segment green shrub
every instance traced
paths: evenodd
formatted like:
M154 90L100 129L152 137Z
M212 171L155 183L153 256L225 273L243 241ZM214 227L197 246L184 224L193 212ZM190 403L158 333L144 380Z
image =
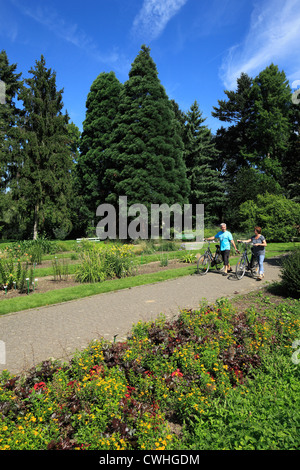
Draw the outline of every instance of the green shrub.
M11 245L5 250L13 256L18 257L25 255L31 256L31 262L34 263L40 264L44 254L55 254L58 250L58 246L56 242L48 239L42 236L34 240L25 240L16 242Z
M296 247L287 257L283 258L281 271L280 276L282 280L281 284L285 291L288 295L293 297L300 298L300 247Z
M133 270L132 255L132 248L128 245L123 245L119 246L115 245L96 245L87 242L82 245L79 252L80 262L75 275L76 280L80 282L100 282L106 279L116 277L121 278L132 274Z
M261 226L263 234L269 242L274 241L278 241L285 242L295 238L299 237L300 204L281 196L272 194L257 195L256 200L248 200L240 206L239 214L241 222L241 229L246 232L253 232L255 225Z

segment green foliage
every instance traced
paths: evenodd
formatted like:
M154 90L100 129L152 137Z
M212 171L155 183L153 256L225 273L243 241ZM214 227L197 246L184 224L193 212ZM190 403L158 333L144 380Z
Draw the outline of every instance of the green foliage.
M0 284L1 288L6 289L18 289L20 293L26 292L31 289L34 277L34 268L32 264L28 262L21 262L20 260L16 261L11 257L0 259Z
M69 146L68 123L68 116L62 114L63 105L62 98L62 90L56 91L56 73L46 67L45 60L42 55L40 61L36 61L36 66L28 71L32 77L24 80L28 87L24 87L18 97L23 102L24 108L23 117L18 130L21 145L21 149L16 156L13 167L15 172L10 185L10 189L14 198L19 200L18 211L26 222L28 235L32 235L36 238L37 234L45 230L52 235L53 230L62 229L66 232L70 233L71 225L69 207L69 202L72 198L71 189L71 178L70 171L72 167L72 158Z
M279 71L278 66L272 64L266 68L253 80L253 86L251 91L254 99L254 114L255 126L253 134L254 141L256 139L255 150L257 155L262 161L260 168L264 171L273 176L278 182L282 175L282 166L287 148L291 127L290 117L291 101L291 90L284 71Z
M69 271L69 266L67 260L64 259L58 260L56 255L52 261L52 264L54 281L59 281L68 279Z
M265 193L267 194L257 196L256 200L250 200L243 203L240 207L239 213L241 224L241 229L245 232L251 232L254 230L254 226L257 225L262 227L262 232L267 240L268 241L289 241L293 238L299 236L299 227L296 222L300 220L300 204L288 199L283 196Z
M205 122L196 100L186 114L186 122L184 134L184 159L187 171L187 176L190 186L190 190L189 203L196 207L196 204L204 204L205 208L205 217L206 223L216 221L216 217L224 200L224 189L219 172L215 168L215 164L214 159L217 158L218 152L216 149L211 132L204 123Z
M297 192L297 175L298 169L295 148L298 144L299 126L296 110L292 110L291 99L291 90L284 71L280 71L276 65L272 64L262 71L253 79L243 72L237 80L237 91L225 91L228 100L218 100L219 106L214 108L213 116L230 124L225 128L218 129L216 137L216 145L220 153L219 169L223 172L228 200L226 205L225 216L234 219L238 225L238 209L240 204L248 200L254 200L257 195L267 192L276 194L283 193L289 186L289 194L295 196Z
M80 154L77 160L75 179L77 186L73 188L82 198L82 203L79 211L87 222L94 218L97 206L104 201L110 190L110 185L104 186L103 181L106 169L110 167L111 163L105 151L110 148L113 127L118 109L122 85L115 76L114 71L109 73L101 73L92 84L87 98L86 107L86 115L83 125L83 130L80 141Z
M127 195L129 206L137 202L146 205L147 209L152 204L160 204L165 203L171 205L176 202L180 204L187 201L189 189L183 157L183 145L178 122L175 118L173 107L168 98L165 91L158 78L156 67L150 55L150 49L143 45L141 51L135 59L129 73L129 79L125 83L120 98L118 113L116 118L112 144L108 153L112 163L111 168L106 171L104 183L109 184L111 191L107 199L108 203L117 204L119 196Z
M205 224L231 218L232 229L239 230L240 216L245 227L247 223L243 213L253 215L250 224L254 221L258 196L266 193L280 195L299 203L300 107L291 101L291 90L284 71L280 71L277 65L271 64L253 78L244 73L238 78L236 90L225 90L226 99L219 101L211 114L228 125L219 129L214 137L205 125L196 100L186 114L182 112L175 101L169 99L158 77L156 66L150 55L150 50L144 44L131 66L128 79L123 86L112 72L99 74L92 84L86 103L86 113L82 135L74 123L70 123L67 113L63 114L62 90L57 90L55 72L47 68L43 55L29 71L29 77L22 81L16 64L10 65L5 51L0 52L0 79L5 82L5 104L0 105L0 232L2 236L13 239L28 238L44 231L55 238L64 239L73 231L79 237L86 235L88 226L94 225L96 207L105 201L117 205L119 196L128 196L128 204L143 203L149 210L149 204L205 203ZM262 222L254 222L266 227L269 240L294 236L295 230L291 228L299 219L292 220L275 214L275 220L289 228L273 231L268 213L258 215ZM248 205L239 210L240 206L248 201ZM19 102L23 104L22 112L18 107ZM272 206L272 215L277 211Z
M1 254L0 263L0 285L9 289L15 288L22 292L27 292L31 290L34 279L35 269L36 264L41 264L42 256L47 253L55 253L58 247L56 243L44 237L37 238L36 240L25 240L12 243L8 246L6 246Z
M291 296L298 298L300 298L300 247L293 249L290 254L283 258L281 272L280 276L282 280L281 283L286 293Z
M43 235L34 240L22 240L12 243L7 250L12 255L15 257L21 257L25 254L28 254L31 258L31 262L34 263L40 264L44 254L52 254L56 253L59 249L58 244L54 241L50 240Z
M84 242L79 252L80 264L76 270L75 279L80 282L90 282L90 283L103 281L107 279L116 277L121 278L132 274L133 272L132 254L131 247L126 245L122 246L117 246L115 245L107 247L103 245L98 246L89 242Z

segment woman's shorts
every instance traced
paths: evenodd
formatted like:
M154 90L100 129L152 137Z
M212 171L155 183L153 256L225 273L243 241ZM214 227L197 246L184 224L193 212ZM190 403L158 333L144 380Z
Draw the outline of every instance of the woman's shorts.
M221 253L224 265L228 265L229 261L230 250L222 250Z

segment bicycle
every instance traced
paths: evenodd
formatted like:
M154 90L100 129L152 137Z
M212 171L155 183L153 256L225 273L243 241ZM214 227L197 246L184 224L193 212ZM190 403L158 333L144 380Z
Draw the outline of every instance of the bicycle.
M215 266L216 270L220 271L223 261L222 256L220 252L220 245L216 245L216 250L215 254L212 253L210 249L210 243L216 243L214 242L208 241L208 247L203 255L200 256L197 261L197 273L203 275L207 273L211 266Z
M241 257L236 266L236 276L238 280L242 279L246 271L250 271L251 276L254 278L258 276L259 270L259 265L257 260L253 253L252 252L252 257L249 261L248 254L248 246L253 246L253 243L249 243L243 242L245 246L244 251Z

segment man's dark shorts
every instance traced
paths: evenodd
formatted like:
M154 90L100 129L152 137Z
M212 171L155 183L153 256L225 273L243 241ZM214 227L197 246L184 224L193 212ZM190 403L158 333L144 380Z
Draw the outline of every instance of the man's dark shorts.
M222 250L221 253L224 265L228 265L229 264L229 260L230 250Z

